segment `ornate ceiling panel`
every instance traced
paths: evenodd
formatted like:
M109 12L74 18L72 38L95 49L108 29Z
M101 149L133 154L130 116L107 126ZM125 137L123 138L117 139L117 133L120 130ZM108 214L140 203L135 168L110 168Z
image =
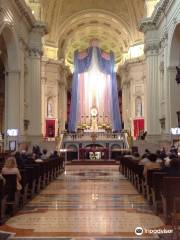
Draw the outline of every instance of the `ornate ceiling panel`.
M41 2L42 10L43 20L47 22L49 26L49 34L46 36L45 41L47 45L59 47L59 57L65 58L67 63L71 64L73 60L73 56L74 50L86 48L88 46L90 39L94 38L99 39L101 47L106 51L113 50L116 57L116 62L121 61L122 53L127 51L130 45L143 41L143 36L137 29L138 23L144 14L144 0L113 0L109 1L105 0L37 0Z

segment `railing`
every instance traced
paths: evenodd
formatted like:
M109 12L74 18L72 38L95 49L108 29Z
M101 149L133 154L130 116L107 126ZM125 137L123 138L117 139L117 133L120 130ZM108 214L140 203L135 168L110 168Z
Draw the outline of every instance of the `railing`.
M82 141L80 142L87 141L109 141L118 142L120 141L125 143L123 144L127 147L125 148L129 148L129 145L127 135L126 133L119 133L101 132L80 132L78 133L66 133L65 132L63 141L66 142L72 141L73 142Z

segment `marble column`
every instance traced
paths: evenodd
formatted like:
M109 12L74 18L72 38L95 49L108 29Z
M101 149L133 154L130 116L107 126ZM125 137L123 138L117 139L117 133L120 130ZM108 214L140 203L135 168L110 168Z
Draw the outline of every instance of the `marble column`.
M18 133L20 130L20 71L16 70L14 70L6 72L5 87L5 132L8 129L18 129ZM5 135L5 145L5 149L9 149L9 141L12 140L18 140L18 136L16 137L10 137ZM8 132L4 133L6 134Z
M170 132L170 128L174 128L177 127L177 110L178 112L180 108L179 99L179 87L176 81L175 82L177 72L175 66L171 67L168 67L167 72L167 80L168 82L166 90L167 94L167 131Z
M30 81L30 89L29 87L30 95L30 104L29 108L30 112L29 119L30 117L29 135L34 136L42 136L42 128L41 109L42 111L41 104L41 54L38 49L31 49L30 52L30 69L29 73Z
M5 106L6 112L6 129L14 128L19 130L20 126L19 120L20 114L20 71L13 70L6 73L7 77L6 78L5 84L6 82L6 102L5 100L6 108Z
M59 101L58 106L59 104L58 108L59 112L58 117L59 115L60 131L61 131L65 129L65 123L67 120L67 93L66 84L64 83L59 83L59 94L58 103Z
M147 73L146 80L147 78L146 85L146 91L145 96L146 94L147 118L147 129L148 135L156 135L160 134L159 112L159 90L158 85L159 87L158 80L158 70L159 72L158 65L158 43L154 42L150 42L152 43L146 43L145 49L147 68Z
M30 121L28 133L31 137L35 138L35 141L42 138L42 113L41 82L41 70L42 48L42 36L46 33L47 33L46 25L40 22L37 22L34 26L31 32L29 40L29 93L29 119Z

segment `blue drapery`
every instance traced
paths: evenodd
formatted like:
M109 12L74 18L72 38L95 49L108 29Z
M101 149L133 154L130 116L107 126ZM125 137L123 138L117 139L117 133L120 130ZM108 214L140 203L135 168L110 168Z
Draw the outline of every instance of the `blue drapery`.
M79 55L78 51L75 51L74 56L74 70L72 82L71 103L70 109L69 124L68 124L70 133L71 132L75 132L76 130L77 119L78 107L79 84L78 74L82 73L86 71L87 71L91 64L92 58L93 49L95 49L97 54L98 64L101 71L106 74L110 75L111 81L111 100L112 122L112 127L113 131L119 132L122 128L119 108L119 104L117 86L116 74L114 71L114 55L112 51L111 50L109 59L104 58L102 55L102 51L100 48L96 47L91 47L87 49L87 54L84 58L80 58Z

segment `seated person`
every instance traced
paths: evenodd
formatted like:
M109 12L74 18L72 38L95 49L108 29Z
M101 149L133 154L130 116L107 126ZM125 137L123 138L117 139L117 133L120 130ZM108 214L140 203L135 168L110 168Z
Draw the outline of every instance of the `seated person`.
M141 158L139 153L138 152L134 152L132 156L132 159L136 161L139 161Z
M161 151L159 150L156 151L157 158L156 162L158 163L162 163L163 159L162 161Z
M170 176L175 176L173 177L178 176L180 176L180 161L177 159L172 159L169 163L169 165L164 167L162 170L166 172L168 172L166 173Z
M141 158L140 163L139 161L139 165L143 165L148 162L150 162L150 160L148 158L149 155L151 154L149 150L147 149L145 149L145 151Z
M5 162L4 167L2 169L2 174L6 175L11 174L16 174L17 190L21 190L22 188L21 184L20 183L21 177L18 167L17 169L16 159L14 157L10 157L6 159Z
M22 156L20 152L16 152L14 156L16 160L17 166L19 169L23 169L25 164L24 158Z
M0 181L4 182L3 183L4 186L6 182L6 181L4 177L3 177L1 173L0 174Z
M47 150L45 149L43 149L41 157L42 160L47 160L48 158Z
M151 161L144 164L144 169L143 174L146 178L147 175L147 171L153 169L160 169L161 167L160 163L156 162L157 158L157 155L152 153L148 156L148 159Z
M147 154L143 154L142 158L139 162L139 165L143 165L149 162L150 162L150 161Z

